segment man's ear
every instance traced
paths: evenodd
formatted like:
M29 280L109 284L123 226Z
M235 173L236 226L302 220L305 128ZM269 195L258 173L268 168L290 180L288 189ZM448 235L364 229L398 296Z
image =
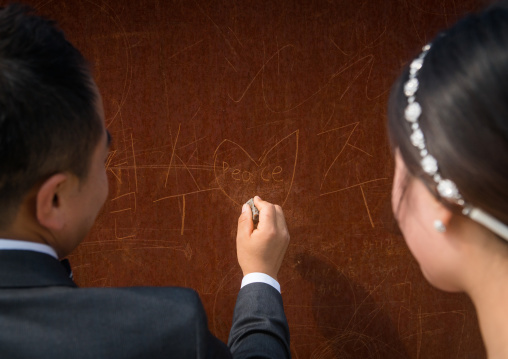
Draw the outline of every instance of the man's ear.
M65 216L65 212L62 207L62 197L65 190L65 186L69 180L69 175L62 173L58 173L46 179L40 187L37 193L36 198L35 211L36 209L36 217L39 223L44 227L51 230L60 230L64 227L66 219Z

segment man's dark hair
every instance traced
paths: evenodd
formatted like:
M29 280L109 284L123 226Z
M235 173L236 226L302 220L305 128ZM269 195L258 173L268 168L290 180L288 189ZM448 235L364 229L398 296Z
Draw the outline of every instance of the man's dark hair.
M88 64L79 51L67 41L62 31L57 28L54 22L35 15L30 7L14 4L0 9L0 228L8 227L27 192L52 175L59 172L69 172L74 174L81 180L87 175L92 153L103 131L101 121L96 109L97 96Z
M441 175L453 181L466 201L492 215L503 222L508 224L508 1L497 3L479 14L471 14L443 33L434 40L418 76L420 82L417 97L423 110L419 122L426 139L428 151L437 159ZM460 209L439 197L433 180L423 172L420 162L421 156L410 140L411 127L403 116L407 100L403 92L404 83L408 78L407 67L393 86L389 104L388 125L392 146L398 148L410 175L421 179L439 200L456 213L460 213Z

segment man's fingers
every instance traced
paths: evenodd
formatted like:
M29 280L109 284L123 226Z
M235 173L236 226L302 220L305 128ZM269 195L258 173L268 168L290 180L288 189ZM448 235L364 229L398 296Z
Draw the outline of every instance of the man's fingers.
M275 205L276 218L277 226L279 229L279 230L284 229L288 233L287 225L285 219L282 208L278 205Z
M242 212L238 220L238 225L237 236L240 237L250 237L253 231L254 227L253 221L252 218L252 212L250 206L246 204L244 204L242 208Z
M275 206L267 201L263 201L259 196L254 196L254 205L258 208L259 212L259 218L258 229L262 229L268 226L276 226L277 222L276 221L276 217Z

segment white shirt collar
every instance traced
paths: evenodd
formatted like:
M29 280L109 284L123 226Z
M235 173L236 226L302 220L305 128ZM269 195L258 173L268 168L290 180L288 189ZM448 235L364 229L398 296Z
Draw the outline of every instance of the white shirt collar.
M20 240L0 239L0 250L26 250L38 252L50 255L56 259L58 259L58 255L54 249L48 245L39 243L31 242Z

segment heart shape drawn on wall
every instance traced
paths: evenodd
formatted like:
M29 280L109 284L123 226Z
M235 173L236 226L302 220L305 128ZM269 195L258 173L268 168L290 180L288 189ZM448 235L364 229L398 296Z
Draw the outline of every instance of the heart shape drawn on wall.
M221 142L214 153L214 172L216 180L222 192L237 205L241 205L256 195L269 202L283 206L288 198L294 179L298 153L298 141L299 129L279 141L263 155L259 161L255 161L240 145L227 139Z

